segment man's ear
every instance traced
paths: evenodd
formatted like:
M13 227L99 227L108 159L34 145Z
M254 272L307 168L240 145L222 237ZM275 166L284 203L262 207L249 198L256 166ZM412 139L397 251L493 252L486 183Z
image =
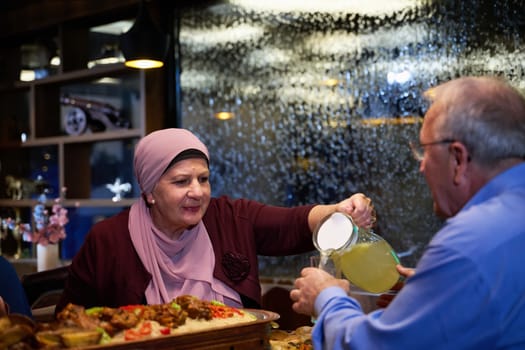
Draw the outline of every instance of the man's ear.
M470 160L470 156L468 150L464 144L458 141L457 141L450 144L450 151L453 158L454 166L454 184L458 185L463 181L467 172Z

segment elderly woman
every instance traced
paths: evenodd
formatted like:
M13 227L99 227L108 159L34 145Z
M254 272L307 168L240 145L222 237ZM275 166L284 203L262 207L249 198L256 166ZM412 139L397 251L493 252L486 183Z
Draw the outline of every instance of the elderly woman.
M316 225L327 215L335 211L342 211L352 216L359 225L365 226L373 224L373 207L370 200L361 193L333 205L309 205L290 208L271 206L245 199L211 198L209 156L206 146L189 130L172 128L156 131L144 137L136 146L134 163L135 173L143 196L128 210L95 224L89 232L83 245L72 261L68 280L57 311L61 310L69 302L85 306L105 306L114 307L132 304L155 304L168 302L178 295L190 294L206 300L217 300L231 306L256 308L260 306L261 291L258 273L257 255L278 256L303 253L314 249L311 236Z

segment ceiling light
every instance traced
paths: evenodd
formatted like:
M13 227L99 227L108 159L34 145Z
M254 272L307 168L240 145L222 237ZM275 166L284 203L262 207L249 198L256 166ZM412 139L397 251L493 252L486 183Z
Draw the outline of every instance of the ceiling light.
M100 55L95 59L89 62L88 63L88 68L93 68L94 66L108 64L113 64L118 63L124 61L124 57L116 45L107 44L102 47Z
M367 15L378 16L406 9L417 4L417 0L376 0L367 2L359 0L333 0L329 1L319 0L267 0L263 1L257 0L230 0L230 3L248 9L258 11L285 12L330 13L344 12L351 13L355 13L361 15Z
M327 78L323 80L322 80L320 84L323 86L330 87L334 87L338 85L339 84L339 80L334 78Z
M399 84L403 84L409 81L412 77L412 75L410 71L406 70L399 72L388 72L387 75L387 80L389 84L395 84L395 83Z
M20 71L20 75L19 79L26 82L35 80L36 76L35 71L33 70L24 70L24 69Z
M120 42L121 50L126 60L125 65L129 67L143 69L162 67L167 51L169 39L167 35L161 32L154 23L146 6L144 1L142 1L140 7L138 15L132 27L125 33L121 35Z
M50 65L53 66L57 67L60 66L61 62L60 56L56 55L52 57L50 61Z
M235 115L233 112L229 112L223 111L221 112L215 113L215 118L219 120L226 120L233 119Z

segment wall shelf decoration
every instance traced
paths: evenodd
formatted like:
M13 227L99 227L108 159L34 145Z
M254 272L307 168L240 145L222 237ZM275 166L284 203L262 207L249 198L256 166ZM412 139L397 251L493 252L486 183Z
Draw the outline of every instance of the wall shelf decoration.
M66 227L68 236L62 244L62 258L70 259L76 252L89 228L97 221L131 205L140 194L133 174L133 151L138 140L147 133L162 128L165 119L164 74L162 69L147 71L128 68L122 63L98 65L88 69L89 54L84 50L75 50L80 44L70 45L67 26L59 25L61 36L57 37L62 54L62 61L57 73L32 81L14 80L0 82L0 214L7 215L16 208L24 222L31 221L31 213L39 194L28 186L20 199L15 199L8 192L6 177L11 176L29 185L38 177L48 184L48 198L61 197L62 203L71 213L70 222ZM88 122L95 124L76 133L67 130L68 114L74 108L82 109L89 114L95 105L99 114ZM121 201L113 201L114 194L105 185L113 182L116 177L131 184L133 188L128 192L122 193ZM0 48L0 55L16 55L10 61L21 61L20 50ZM84 104L64 103L64 96L80 100ZM108 109L112 111L114 117L103 120ZM34 256L34 250L28 245L29 257ZM76 37L88 39L89 35L81 35ZM82 30L74 27L75 33ZM67 188L63 195L61 188Z

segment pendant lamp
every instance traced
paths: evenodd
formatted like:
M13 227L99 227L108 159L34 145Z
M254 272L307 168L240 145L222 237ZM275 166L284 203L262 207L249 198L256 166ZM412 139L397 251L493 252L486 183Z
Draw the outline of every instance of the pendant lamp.
M127 32L122 34L120 38L120 47L125 59L125 65L129 67L143 69L158 68L163 66L169 43L169 38L166 34L159 30L153 21L144 1L141 1L138 15L132 27Z

